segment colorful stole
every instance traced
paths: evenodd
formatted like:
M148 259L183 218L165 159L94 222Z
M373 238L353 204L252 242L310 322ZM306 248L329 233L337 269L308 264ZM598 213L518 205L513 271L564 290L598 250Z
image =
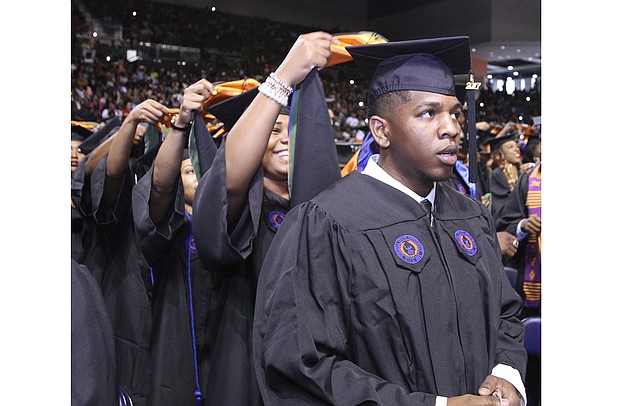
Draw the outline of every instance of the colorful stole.
M541 244L538 243L541 239L540 235L536 235L530 234L527 241L525 263L523 288L525 296L524 308L539 308L541 297ZM535 214L541 217L541 171L539 165L531 174L529 178L526 206L528 210L528 217Z

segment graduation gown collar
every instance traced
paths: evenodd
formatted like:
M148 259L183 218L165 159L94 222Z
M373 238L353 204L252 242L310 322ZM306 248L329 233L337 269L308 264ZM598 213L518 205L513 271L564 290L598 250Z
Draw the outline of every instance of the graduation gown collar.
M416 220L428 215L422 205L415 203L412 198L401 191L370 176L364 175L357 171L353 171L330 188L313 199L322 209L348 224L356 224L359 229L375 228L380 224ZM477 202L453 189L438 182L435 191L434 213L436 220L461 220L481 216L483 207ZM344 189L343 193L329 193L335 187ZM346 202L342 202L342 196L355 196ZM376 210L367 211L368 207L378 208ZM358 215L365 212L364 216Z
M378 164L379 154L374 154L369 159L366 168L361 172L364 174L370 176L387 184L399 190L412 198L419 203L425 199L434 204L436 183L435 181L432 189L426 197L421 196L403 184L388 173Z

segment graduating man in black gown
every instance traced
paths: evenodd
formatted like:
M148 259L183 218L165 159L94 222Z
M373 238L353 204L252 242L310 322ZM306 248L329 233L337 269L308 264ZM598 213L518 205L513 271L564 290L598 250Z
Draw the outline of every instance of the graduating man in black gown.
M523 379L526 362L522 325L518 317L523 302L513 290L504 271L493 222L488 210L480 203L439 182L448 178L456 161L461 105L455 96L453 74L467 73L471 63L468 36L428 40L406 41L346 48L372 79L369 84L369 127L381 151L370 159L363 173L354 171L312 199L289 211L272 243L260 273L255 309L253 347L257 377L264 404L403 405L519 405L525 402Z

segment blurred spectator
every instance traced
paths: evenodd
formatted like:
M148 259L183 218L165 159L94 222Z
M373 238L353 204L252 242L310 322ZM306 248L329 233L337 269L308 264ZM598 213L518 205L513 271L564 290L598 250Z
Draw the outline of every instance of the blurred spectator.
M494 219L497 220L508 196L513 189L521 171L522 158L519 147L515 131L516 127L515 123L511 122L503 127L499 134L489 140L492 152L488 164L491 171L489 175L489 191L491 195L490 209Z
M107 107L101 112L101 120L103 121L107 121L112 118L117 117L123 118L123 112L116 107L115 103L111 102L109 102Z

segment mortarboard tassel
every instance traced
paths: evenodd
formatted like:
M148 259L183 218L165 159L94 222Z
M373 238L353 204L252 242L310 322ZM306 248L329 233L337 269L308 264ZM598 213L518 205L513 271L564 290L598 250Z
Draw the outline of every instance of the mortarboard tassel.
M477 151L476 128L476 118L475 95L475 91L479 88L480 84L479 82L475 82L473 73L470 69L469 76L469 80L466 85L467 99L467 103L468 107L467 112L467 135L469 143L469 156L468 160L469 178L469 183L473 184L477 182Z

